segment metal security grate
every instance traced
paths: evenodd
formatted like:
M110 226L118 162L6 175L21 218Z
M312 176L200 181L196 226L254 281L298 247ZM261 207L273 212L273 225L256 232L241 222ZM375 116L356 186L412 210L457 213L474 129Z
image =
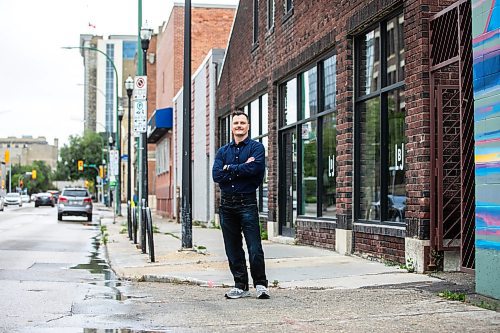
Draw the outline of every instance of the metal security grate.
M431 159L433 174L431 182L431 248L436 251L446 251L460 248L462 270L473 270L475 266L474 230L475 226L474 157L472 71L471 7L469 1L460 1L435 15L430 22L431 87Z

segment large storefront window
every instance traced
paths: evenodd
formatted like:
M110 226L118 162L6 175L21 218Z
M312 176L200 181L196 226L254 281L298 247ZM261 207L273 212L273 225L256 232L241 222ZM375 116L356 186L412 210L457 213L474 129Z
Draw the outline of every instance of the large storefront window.
M293 235L296 216L335 218L336 190L335 167L336 145L336 55L317 62L279 86L279 149L280 153L279 196L279 205L280 233L286 235Z
M257 197L259 204L259 211L265 214L268 210L268 137L268 95L266 94L260 96L244 106L243 108L249 116L250 128L249 136L254 140L259 141L264 145L265 151L265 160L266 166L264 178L262 186L257 190Z
M405 151L405 112L404 73L403 14L381 22L377 26L356 39L357 62L356 66L357 72L356 105L355 109L356 135L356 156L355 193L356 211L355 215L358 220L384 221L403 222L405 213L406 201L404 161Z

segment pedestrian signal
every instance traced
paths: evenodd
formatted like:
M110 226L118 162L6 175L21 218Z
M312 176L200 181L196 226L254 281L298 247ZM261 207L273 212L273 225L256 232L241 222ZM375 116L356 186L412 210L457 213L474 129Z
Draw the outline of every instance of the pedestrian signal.
M32 179L36 179L37 178L37 174L35 169L32 170L32 176L31 174L32 178Z
M78 170L79 172L83 172L84 168L84 164L83 160L78 160Z

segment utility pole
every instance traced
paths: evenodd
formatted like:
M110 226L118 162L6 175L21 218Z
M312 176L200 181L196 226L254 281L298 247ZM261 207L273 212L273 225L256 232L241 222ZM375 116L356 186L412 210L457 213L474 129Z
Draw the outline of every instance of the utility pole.
M182 206L181 210L182 220L182 249L192 248L192 194L191 190L192 186L191 147L191 0L185 0L184 27L184 72L183 76L184 80L183 95L183 147L182 170Z

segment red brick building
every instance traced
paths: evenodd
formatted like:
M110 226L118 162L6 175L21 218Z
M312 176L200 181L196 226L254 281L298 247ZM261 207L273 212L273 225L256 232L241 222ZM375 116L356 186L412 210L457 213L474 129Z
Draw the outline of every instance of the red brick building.
M166 24L160 28L156 50L157 63L156 82L156 110L165 109L173 106L173 99L183 85L184 8L183 4L176 3ZM225 48L234 18L235 7L227 5L199 5L193 4L191 16L192 24L192 50L191 71L194 72L212 48ZM178 144L171 130L161 133L161 136L148 141L156 144L156 167L148 169L154 180L150 179L150 194L156 194L157 212L165 216L174 217L176 213L175 204L176 189L174 187L174 170L173 166L174 160L173 146Z
M422 272L432 260L430 239L433 234L431 218L431 180L434 174L431 161L431 141L430 22L435 14L459 1L413 0L332 1L328 0L240 0L217 91L219 146L230 140L229 122L231 109L244 106L250 117L251 137L262 141L267 151L267 176L259 195L262 216L267 220L269 237L284 236L305 244L334 249L341 253L356 253L402 263L410 263Z

